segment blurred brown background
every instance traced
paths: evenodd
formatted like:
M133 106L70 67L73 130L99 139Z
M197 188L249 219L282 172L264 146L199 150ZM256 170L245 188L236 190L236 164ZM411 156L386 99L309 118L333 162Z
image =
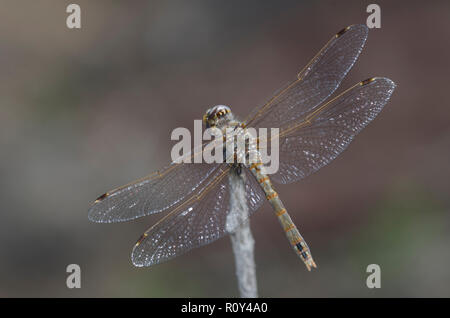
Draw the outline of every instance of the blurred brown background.
M218 104L230 105L235 113L243 117L294 76L337 31L350 24L366 23L368 1L75 1L82 8L82 30L69 30L66 26L66 6L73 1L9 1L1 1L0 22L0 190L1 210L0 233L0 296L113 297L238 296L230 239L225 238L166 263L151 268L137 269L130 264L131 249L139 235L161 216L152 216L125 223L107 225L90 223L87 217L88 207L99 194L157 169L170 160L170 133L174 127L193 127L193 119L200 119L207 107ZM450 167L450 107L449 103L450 5L449 1L376 1L381 7L382 28L371 30L364 51L339 90L371 76L387 76L399 85L392 98L379 117L358 136L349 148L331 164L302 182L277 188L293 218L311 247L319 269L309 274L289 246L267 203L252 219L260 296L269 297L346 297L450 296ZM66 266L72 263L80 264L82 272L82 289L70 290L66 287ZM371 290L366 287L366 266L373 263L381 265L381 289Z

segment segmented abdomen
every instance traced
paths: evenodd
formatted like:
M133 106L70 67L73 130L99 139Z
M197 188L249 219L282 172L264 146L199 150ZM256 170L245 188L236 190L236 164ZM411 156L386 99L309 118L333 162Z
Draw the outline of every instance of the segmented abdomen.
M276 215L282 227L283 228L290 243L296 253L304 262L309 271L312 267L316 268L316 265L312 258L311 253L308 246L295 225L287 212L287 211L274 188L273 187L269 177L264 172L262 163L250 164L249 168L257 180L266 195L266 198L273 207Z

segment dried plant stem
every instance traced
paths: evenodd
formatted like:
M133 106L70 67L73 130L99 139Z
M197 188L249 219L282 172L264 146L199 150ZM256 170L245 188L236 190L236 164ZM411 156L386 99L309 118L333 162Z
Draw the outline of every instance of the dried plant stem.
M231 223L240 225L235 228L231 235L232 248L234 253L240 297L247 298L254 298L258 297L257 289L256 268L254 257L254 240L252 235L248 218L249 211L246 196L244 174L230 173L229 179L230 183L230 211Z

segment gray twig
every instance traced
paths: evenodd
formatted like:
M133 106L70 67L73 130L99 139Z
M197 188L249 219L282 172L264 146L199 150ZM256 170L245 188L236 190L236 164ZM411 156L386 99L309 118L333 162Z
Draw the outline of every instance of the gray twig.
M257 289L256 268L254 257L254 240L251 232L249 219L248 218L249 212L246 195L244 174L230 173L229 177L230 189L230 212L227 218L227 228L231 233L231 237L232 247L235 259L236 268L236 272L240 294L244 298L254 298L258 297Z

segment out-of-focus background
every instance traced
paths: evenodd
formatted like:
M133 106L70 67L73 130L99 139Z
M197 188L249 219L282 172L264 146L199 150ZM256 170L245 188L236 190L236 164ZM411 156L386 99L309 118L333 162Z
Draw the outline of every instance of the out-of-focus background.
M88 222L87 211L92 201L105 191L147 174L170 162L170 133L174 127L193 128L193 119L200 119L207 107L218 104L230 105L235 113L243 117L293 77L335 33L350 24L365 23L369 1L23 1L1 1L0 22L0 191L1 208L0 231L0 296L113 297L155 297L238 296L233 257L229 239L225 238L158 266L137 269L131 265L130 250L142 232L161 217L153 216L118 224L96 224ZM371 76L387 76L399 85L390 101L377 119L360 134L346 151L328 166L301 182L277 187L291 215L309 244L319 269L308 273L290 247L267 202L254 216L251 223L256 242L256 255L259 295L267 297L346 297L450 296L450 125L449 85L450 27L450 2L377 1L381 8L381 29L371 29L364 51L338 91ZM66 6L72 2L80 4L82 29L69 30L66 26ZM81 289L66 288L66 265L79 263L82 273ZM381 266L381 289L368 289L366 268L370 263Z

